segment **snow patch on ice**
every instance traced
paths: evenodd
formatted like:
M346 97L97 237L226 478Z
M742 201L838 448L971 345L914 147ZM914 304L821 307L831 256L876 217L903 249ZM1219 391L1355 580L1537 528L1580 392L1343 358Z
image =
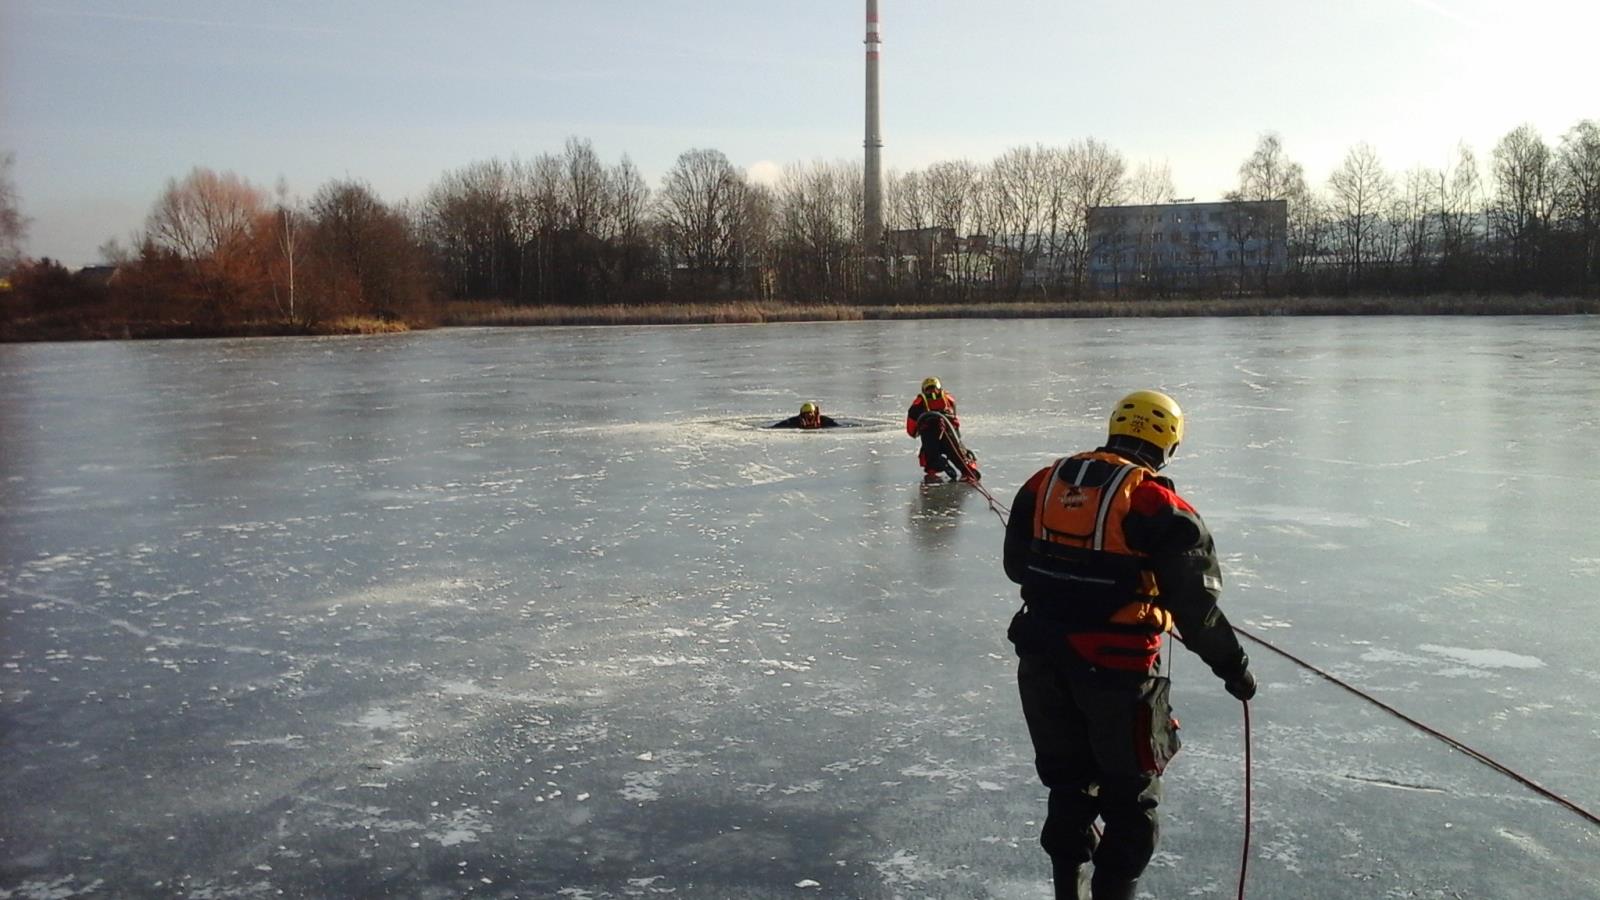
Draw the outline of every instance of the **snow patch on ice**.
M0 890L0 898L23 900L64 900L97 892L105 884L101 878L78 887L78 876L70 874L56 879L46 880L27 880L18 884L14 891Z
M302 735L290 734L281 737L257 739L241 739L228 741L226 746L281 746L292 749L301 749L304 745Z
M623 778L625 786L617 792L626 799L638 802L647 802L656 800L660 798L660 793L657 789L661 783L661 774L657 772L637 772L624 774Z
M24 568L44 572L54 572L63 567L79 562L80 558L72 554L57 554L46 558L28 563Z
M750 463L741 467L739 471L740 478L748 485L755 486L780 483L798 477L795 473L773 466L757 463Z
M1429 644L1418 645L1420 650L1472 667L1482 669L1499 669L1503 668L1526 669L1542 668L1546 665L1541 659L1492 648L1483 649L1448 647Z
M446 847L467 843L476 843L480 834L494 831L493 826L483 821L484 813L476 807L465 807L445 816L436 817L444 820L442 825L438 830L425 832L424 836Z
M898 850L888 859L869 863L880 873L884 881L891 885L907 885L939 881L943 875L942 871L919 860L916 854L905 850Z
M462 679L460 680L447 680L440 683L439 688L442 693L453 696L476 696L485 694L486 690L481 686L470 680Z
M1554 862L1555 858L1551 851L1534 838L1528 835L1511 831L1505 828L1500 828L1495 831L1500 836L1529 855L1546 862Z
M373 707L365 712L357 721L342 723L348 726L364 728L370 730L400 730L408 727L410 723L408 715L402 712L392 711L383 707Z

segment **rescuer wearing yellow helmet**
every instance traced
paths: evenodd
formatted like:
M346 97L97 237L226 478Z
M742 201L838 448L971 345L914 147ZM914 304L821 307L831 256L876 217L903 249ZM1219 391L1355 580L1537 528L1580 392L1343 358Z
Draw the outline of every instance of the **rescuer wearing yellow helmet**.
M1257 689L1247 658L1217 602L1222 580L1212 538L1198 512L1176 492L1171 481L1158 475L1185 437L1185 420L1179 405L1166 394L1145 390L1128 394L1112 409L1105 446L1058 460L1035 473L1016 493L1004 543L1004 571L1021 589L1023 604L1007 632L1019 655L1018 680L1022 706L1036 754L1036 769L1050 796L1040 843L1051 858L1057 898L1130 900L1157 844L1161 772L1180 745L1159 660L1162 636L1174 626L1235 698L1248 702ZM1097 815L1106 823L1098 843L1092 826ZM1090 895L1083 889L1091 861Z
M839 427L840 423L832 418L822 414L819 405L813 401L807 401L802 404L798 415L777 422L767 427L774 428L784 428L813 429Z
M955 445L959 445L960 422L956 409L956 398L942 388L942 384L937 377L927 377L922 381L919 392L911 403L907 412L906 425L907 434L914 438L923 438L925 446L931 437L920 433L925 428L938 427L941 432L952 428ZM943 459L937 458L940 454L930 454L924 449L918 456L925 473L925 481L932 483L940 482L948 470ZM924 418L929 412L941 414L942 418ZM942 434L935 439L944 444L945 440ZM951 453L952 456L961 457L961 453Z

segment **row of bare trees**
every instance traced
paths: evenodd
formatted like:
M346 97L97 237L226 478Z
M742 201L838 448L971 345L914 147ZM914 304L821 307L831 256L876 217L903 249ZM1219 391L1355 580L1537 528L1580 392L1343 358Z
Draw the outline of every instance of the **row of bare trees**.
M49 312L49 307L114 302L119 316L138 320L197 323L208 326L245 322L276 322L310 327L343 316L403 319L413 316L433 298L430 268L406 210L389 206L361 181L341 180L326 183L305 204L290 203L285 186L272 193L232 173L196 168L183 178L169 180L129 247L114 239L101 248L111 277L69 280L64 269L48 259L24 262L11 275L25 313Z
M403 318L430 299L427 266L405 210L391 208L364 182L340 179L323 185L304 205L291 203L282 184L274 195L234 174L197 168L184 178L169 180L130 251L111 244L105 254L119 264L119 290L150 312L205 321L237 321L271 319L310 324L343 315Z
M1275 188L1291 202L1288 244L1291 266L1285 286L1293 289L1425 291L1485 290L1595 293L1600 290L1600 123L1588 119L1571 128L1554 147L1527 125L1510 131L1493 147L1486 169L1469 146L1459 145L1448 164L1438 168L1416 167L1399 174L1386 170L1374 148L1362 144L1350 149L1321 192L1308 188L1298 166L1286 161L1275 135L1264 139L1256 154L1275 157L1282 180Z
M1165 164L1131 165L1122 153L1095 139L1011 148L987 163L944 161L886 178L886 238L879 255L863 255L862 171L853 161L791 164L770 184L755 183L716 149L683 152L653 189L627 157L607 164L587 140L571 138L559 153L474 163L445 173L416 202L388 205L360 180L333 180L303 202L291 202L286 185L270 191L233 174L200 168L166 185L131 247L108 244L107 258L118 264L114 292L142 316L205 322L266 321L312 324L342 315L413 318L433 299L483 299L520 304L582 304L733 297L819 302L1002 299L1024 295L1070 299L1092 294L1090 210L1106 206L1165 203L1177 192ZM1526 125L1504 135L1484 162L1462 144L1444 167L1391 172L1368 144L1354 146L1320 185L1312 182L1275 133L1264 135L1240 166L1230 201L1286 200L1289 214L1283 226L1240 215L1223 224L1229 240L1278 242L1287 254L1247 272L1243 252L1232 288L1264 293L1472 290L1600 293L1600 124L1584 120L1551 145ZM18 211L7 159L0 160L0 260L18 285L65 283L15 260L26 221Z

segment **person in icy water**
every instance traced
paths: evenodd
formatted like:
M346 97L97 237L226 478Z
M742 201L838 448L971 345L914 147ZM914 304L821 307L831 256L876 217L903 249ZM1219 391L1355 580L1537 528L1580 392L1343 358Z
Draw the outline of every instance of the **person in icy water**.
M809 429L840 427L840 423L828 416L822 414L819 405L812 401L807 401L801 405L799 414L772 424L769 428L786 428Z
M960 440L960 422L956 408L956 397L944 390L938 377L927 377L922 381L920 389L907 411L906 430L909 436L923 439L923 451L918 455L925 474L924 480L928 483L938 483L948 472L938 459L930 459L927 453L929 438L920 434L921 420L926 413L939 413L948 420L948 426L954 429L953 436L958 445Z
M1040 843L1051 859L1056 898L1129 900L1157 845L1161 772L1180 744L1159 657L1163 633L1178 628L1188 649L1197 653L1235 698L1249 702L1257 688L1247 657L1217 603L1222 581L1213 540L1198 512L1176 492L1171 481L1158 475L1184 437L1184 416L1174 399L1154 391L1137 391L1120 400L1111 413L1107 443L1099 449L1060 459L1035 473L1016 493L1002 551L1005 573L1020 586L1023 604L1007 631L1019 657L1017 677L1022 708L1035 751L1037 773L1050 794ZM1105 823L1098 844L1092 825L1098 815Z

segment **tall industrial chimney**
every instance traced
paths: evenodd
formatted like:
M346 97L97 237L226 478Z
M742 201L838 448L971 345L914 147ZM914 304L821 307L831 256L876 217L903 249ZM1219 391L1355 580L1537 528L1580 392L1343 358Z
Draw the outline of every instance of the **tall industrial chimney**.
M883 222L882 205L881 155L882 142L879 112L879 60L881 39L879 33L878 0L866 0L865 83L864 240L864 254L869 260L882 255Z

